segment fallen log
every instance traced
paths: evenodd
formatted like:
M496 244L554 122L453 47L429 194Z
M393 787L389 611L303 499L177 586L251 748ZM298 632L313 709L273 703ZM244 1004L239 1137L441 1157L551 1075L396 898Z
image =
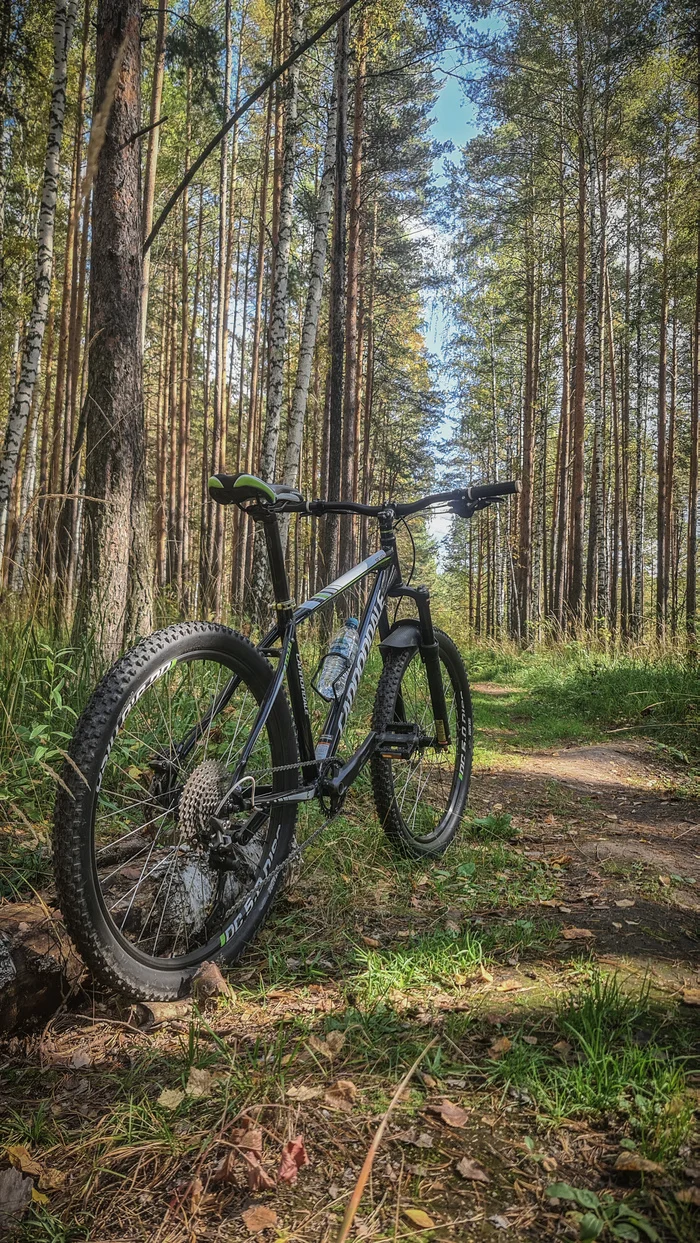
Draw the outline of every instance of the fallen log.
M39 901L6 904L0 906L0 1033L7 1034L53 1014L75 989L84 971L83 963L73 948L64 927L59 913Z

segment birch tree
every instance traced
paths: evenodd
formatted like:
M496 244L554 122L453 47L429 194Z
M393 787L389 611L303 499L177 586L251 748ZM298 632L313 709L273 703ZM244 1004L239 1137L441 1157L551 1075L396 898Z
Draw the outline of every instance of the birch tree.
M77 0L55 0L53 38L53 83L38 230L33 302L26 334L20 375L6 429L2 457L0 461L0 564L4 555L10 496L39 373L43 343L48 314L53 270L54 238L60 156L66 108L68 54L75 21Z

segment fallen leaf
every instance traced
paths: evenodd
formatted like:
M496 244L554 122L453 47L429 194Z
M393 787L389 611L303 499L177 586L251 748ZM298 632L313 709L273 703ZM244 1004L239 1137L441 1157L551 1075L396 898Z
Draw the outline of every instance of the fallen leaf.
M658 1163L648 1159L635 1152L624 1151L620 1153L617 1158L614 1166L615 1170L627 1172L664 1173L664 1167Z
M468 1118L468 1111L462 1107L451 1102L445 1097L440 1105L434 1105L430 1106L431 1111L439 1115L444 1122L448 1125L455 1128L460 1128L464 1126Z
M31 1198L33 1203L41 1205L45 1205L49 1203L49 1197L41 1192L36 1187L32 1187Z
M70 1060L70 1066L75 1069L84 1069L92 1065L92 1060L89 1054L84 1050L77 1050L73 1054Z
M621 899L615 901L614 905L619 908L629 908L635 906L635 901L631 899Z
M361 940L367 947L376 949L381 947L381 942L376 937L361 935Z
M278 1225L278 1219L276 1211L264 1205L257 1205L250 1208L242 1213L242 1219L250 1234L255 1234Z
M557 856L553 857L548 860L549 864L555 866L566 866L572 863L572 856L566 854L562 854Z
M323 1095L324 1088L320 1087L314 1087L310 1085L291 1085L286 1091L286 1096L291 1099L299 1102L303 1102L318 1098Z
M39 1178L39 1186L42 1191L51 1191L60 1189L65 1184L67 1177L67 1173L54 1167L50 1167L43 1170Z
M676 1199L683 1203L691 1204L700 1208L700 1186L694 1186L680 1191L675 1191Z
M261 1128L251 1127L252 1128L232 1132L231 1141L240 1149L255 1152L261 1157L263 1145L263 1134Z
M622 924L618 922L614 921L610 921L612 922L612 927L618 931L622 928Z
M658 878L659 883L664 887L670 887L671 883L671 878L667 875L659 875Z
M233 1151L228 1151L224 1157L219 1161L213 1172L211 1179L211 1185L235 1183L236 1179L236 1173L239 1162L239 1157L237 1153Z
M419 1072L419 1075L425 1087L429 1090L434 1090L437 1086L437 1081L433 1076L426 1072Z
M282 1151L278 1175L280 1181L292 1184L296 1183L299 1169L308 1164L309 1160L302 1135L298 1135L295 1139L287 1142Z
M541 1159L542 1168L547 1172L552 1174L557 1168L557 1160L551 1157L546 1156Z
M489 1049L489 1056L496 1060L502 1056L510 1050L512 1046L511 1040L507 1036L503 1036L492 1039Z
M31 1155L26 1147L22 1145L11 1145L6 1150L6 1154L12 1166L19 1170L25 1175L39 1176L42 1171L42 1167Z
M33 1186L32 1179L24 1176L19 1169L11 1167L0 1172L0 1225L8 1225L22 1217L31 1203Z
M358 1095L358 1089L352 1081L339 1079L325 1091L324 1101L330 1108L339 1110L348 1113L352 1112L353 1105Z
M207 1070L202 1068L192 1067L190 1070L185 1090L187 1094L197 1098L208 1096L219 1081L219 1076L214 1074Z
M403 1208L404 1215L414 1224L423 1228L435 1228L435 1223L424 1210L415 1208Z
M249 1190L254 1191L273 1189L275 1186L275 1180L267 1172L262 1165L259 1157L257 1153L249 1151L243 1151L242 1155L246 1165L246 1170L247 1182Z
M561 1040L553 1045L553 1050L558 1053L563 1060L568 1060L571 1056L573 1051L571 1045L566 1040Z
M494 978L492 973L484 967L483 963L480 963L477 969L476 978L487 984L492 984Z
M518 979L510 978L500 982L496 985L497 991L506 992L516 991L522 988L522 984Z
M479 1182L486 1183L490 1181L489 1176L477 1162L464 1156L456 1166L457 1171L463 1178Z
M522 1037L523 1042L529 1045L534 1046L538 1044L538 1037L530 1035L527 1035Z
M308 1043L312 1050L331 1060L339 1053L345 1041L345 1032L333 1031L328 1033L326 1038L320 1038L312 1034L309 1038Z
M488 1218L488 1221L492 1223L497 1229L510 1229L510 1224L507 1218L501 1215L496 1214Z
M565 940L573 940L593 938L595 934L589 929L570 926L562 929L561 934Z
M181 1104L185 1097L185 1093L178 1089L164 1089L158 1098L156 1103L164 1108L174 1110Z
M687 988L682 990L681 998L684 1004L691 1006L700 1006L700 989L696 988Z

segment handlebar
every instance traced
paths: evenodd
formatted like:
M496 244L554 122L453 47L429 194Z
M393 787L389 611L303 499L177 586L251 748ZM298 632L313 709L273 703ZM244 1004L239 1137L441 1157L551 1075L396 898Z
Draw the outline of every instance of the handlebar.
M377 518L380 514L393 511L397 518L403 518L439 504L450 504L475 505L519 493L521 489L521 481L504 481L504 482L472 486L430 495L410 503L385 502L379 505L366 505L358 502L342 501L281 501L274 507L281 512L297 512L319 516L330 513L347 514L355 514Z

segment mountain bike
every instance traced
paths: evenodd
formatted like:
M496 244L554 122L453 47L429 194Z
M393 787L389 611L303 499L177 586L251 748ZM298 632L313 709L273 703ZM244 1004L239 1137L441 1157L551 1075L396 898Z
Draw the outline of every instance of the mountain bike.
M181 996L202 962L235 960L261 926L290 866L341 810L350 787L369 763L375 806L383 830L399 852L414 857L440 856L454 837L468 798L473 748L473 724L468 679L456 643L433 625L428 588L403 582L397 547L396 524L421 511L439 509L465 517L520 489L514 481L461 488L406 503L365 504L305 500L299 491L245 474L219 474L209 480L210 497L218 504L239 504L264 533L277 621L257 646L241 634L220 624L195 622L172 625L146 638L116 663L99 684L76 726L56 800L53 842L57 893L67 929L96 978L136 998L165 999ZM352 514L378 520L380 548L299 606L290 597L279 520L284 515ZM354 661L336 683L319 738L313 739L306 680L298 644L298 629L325 606L369 578ZM339 757L339 747L376 632L382 660L370 730L348 759ZM314 799L323 811L322 823L299 845L294 834L299 805ZM413 602L416 616L389 622L387 606L391 600Z

